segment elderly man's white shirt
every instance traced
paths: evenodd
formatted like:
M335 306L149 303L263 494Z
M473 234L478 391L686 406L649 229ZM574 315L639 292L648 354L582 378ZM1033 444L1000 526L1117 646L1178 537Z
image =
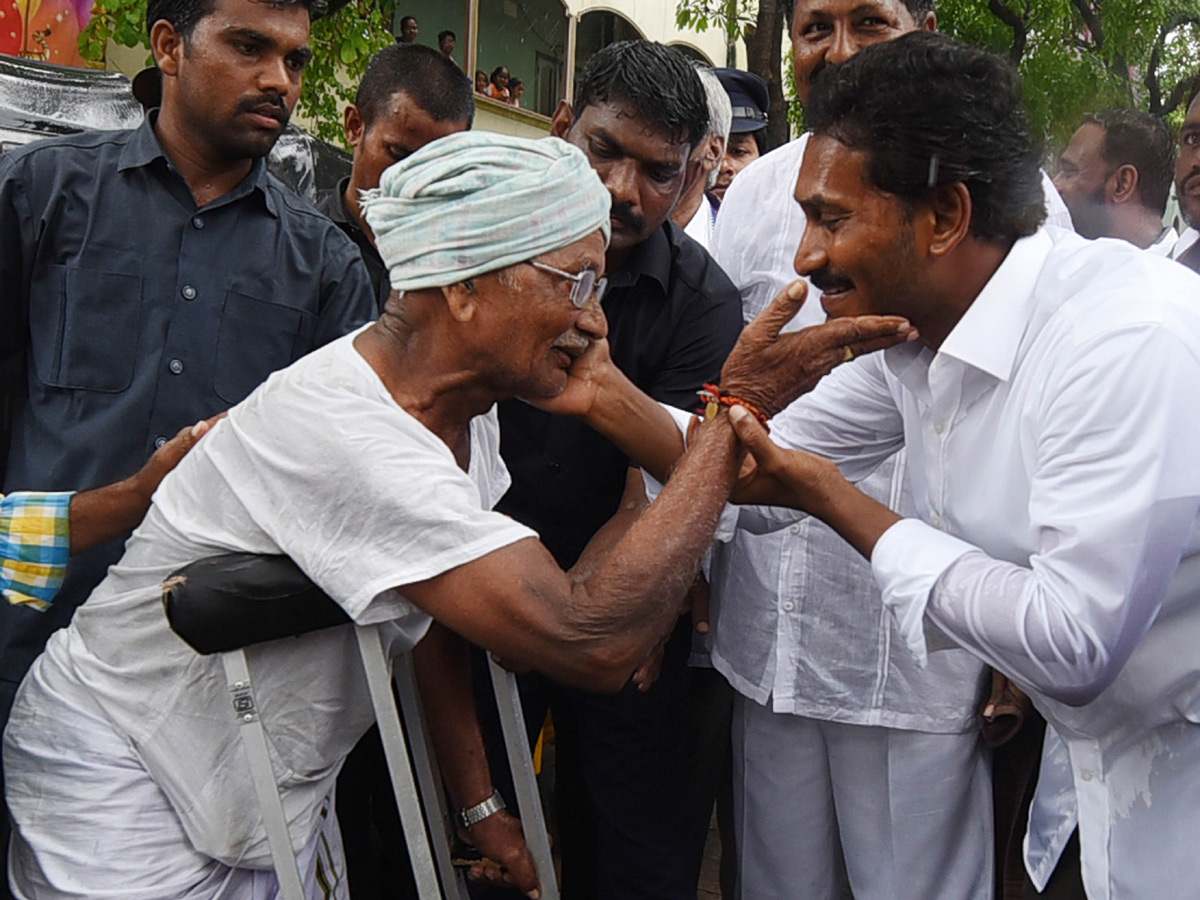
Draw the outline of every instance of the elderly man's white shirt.
M860 478L903 444L918 517L902 519L881 537L870 560L886 604L918 659L950 640L1016 680L1031 696L1067 747L1078 805L1085 885L1092 900L1193 897L1195 881L1185 849L1200 823L1200 535L1196 520L1200 504L1200 406L1193 395L1200 376L1200 280L1193 273L1118 241L1089 242L1057 229L1045 229L1017 244L936 354L914 343L842 366L774 421L777 441L827 455L852 479ZM788 522L788 515L759 509L762 518Z
M535 533L490 509L509 486L508 474L499 456L499 430L494 411L472 420L470 473L461 471L445 444L394 402L373 370L354 348L350 334L275 374L208 434L159 487L147 518L130 539L122 559L75 615L70 627L55 634L23 687L50 719L57 680L65 694L86 689L133 745L149 774L168 797L196 850L229 866L267 868L270 857L219 657L200 657L169 630L159 598L161 581L187 562L224 552L286 553L359 624L384 623L395 653L412 648L431 621L394 588L420 582ZM306 845L345 756L373 720L352 629L345 627L255 646L247 652L295 849ZM7 780L35 784L45 773L10 771ZM57 727L72 728L67 717Z

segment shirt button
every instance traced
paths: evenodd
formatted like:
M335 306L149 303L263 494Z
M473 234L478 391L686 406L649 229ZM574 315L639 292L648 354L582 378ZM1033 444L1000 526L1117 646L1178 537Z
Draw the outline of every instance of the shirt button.
M800 526L797 524L793 524L789 529L791 534L795 535L799 534L800 530Z
M938 529L942 529L944 524L942 518L935 514L930 516L930 524L934 527Z
M184 369L184 366L181 360L177 359L172 359L169 364L169 368L171 372L178 375L182 373Z
M938 420L934 425L934 430L936 434L940 435L944 433L945 429L945 424L944 420Z
M185 300L193 300L197 295L196 289L190 285L186 285L181 289L181 293Z
M785 601L782 605L783 610L786 612L792 612L795 608L795 604L791 601Z
M1092 772L1088 770L1083 770L1080 774L1081 780L1085 782L1091 782L1094 776Z
M156 448L160 448L164 446L167 442L167 438L164 436L159 436L155 439L154 443Z
M198 216L192 218L192 224L194 228L198 229L202 229L204 226L204 222L202 218Z

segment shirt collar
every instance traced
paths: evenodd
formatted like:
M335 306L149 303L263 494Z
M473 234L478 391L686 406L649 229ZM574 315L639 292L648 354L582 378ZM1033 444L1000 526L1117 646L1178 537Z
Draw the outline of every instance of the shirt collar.
M1033 310L1036 284L1053 242L1044 229L1039 229L1035 234L1017 241L993 275L942 344L938 352L954 358L986 373L1000 381L1007 381L1011 376L1020 346Z
M118 171L148 166L161 157L171 172L178 174L158 140L154 131L159 109L149 110L139 127L134 129L121 154L118 164ZM255 159L249 174L232 190L205 208L213 208L238 199L257 190L262 196L265 208L273 217L279 217L275 201L268 187L268 174L264 159Z
M670 228L677 228L668 220L641 243L634 247L624 265L609 275L609 282L614 287L632 287L644 276L651 278L659 284L665 296L670 283L670 277L672 254Z

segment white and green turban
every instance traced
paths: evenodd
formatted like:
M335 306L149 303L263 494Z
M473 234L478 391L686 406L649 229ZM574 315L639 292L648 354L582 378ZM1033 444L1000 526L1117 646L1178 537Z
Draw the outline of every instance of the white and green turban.
M376 246L388 269L392 288L399 291L443 287L524 261L571 244L600 229L607 244L610 234L610 195L580 150L558 138L530 139L485 132L461 132L437 139L384 171L378 189L363 192L362 209L375 238Z

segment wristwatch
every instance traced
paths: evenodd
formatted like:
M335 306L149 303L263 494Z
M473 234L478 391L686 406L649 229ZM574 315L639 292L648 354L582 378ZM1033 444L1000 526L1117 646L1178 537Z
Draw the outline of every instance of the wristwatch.
M506 804L498 791L493 790L491 796L479 803L472 806L458 810L456 814L457 821L463 828L468 829L497 812L506 809Z

